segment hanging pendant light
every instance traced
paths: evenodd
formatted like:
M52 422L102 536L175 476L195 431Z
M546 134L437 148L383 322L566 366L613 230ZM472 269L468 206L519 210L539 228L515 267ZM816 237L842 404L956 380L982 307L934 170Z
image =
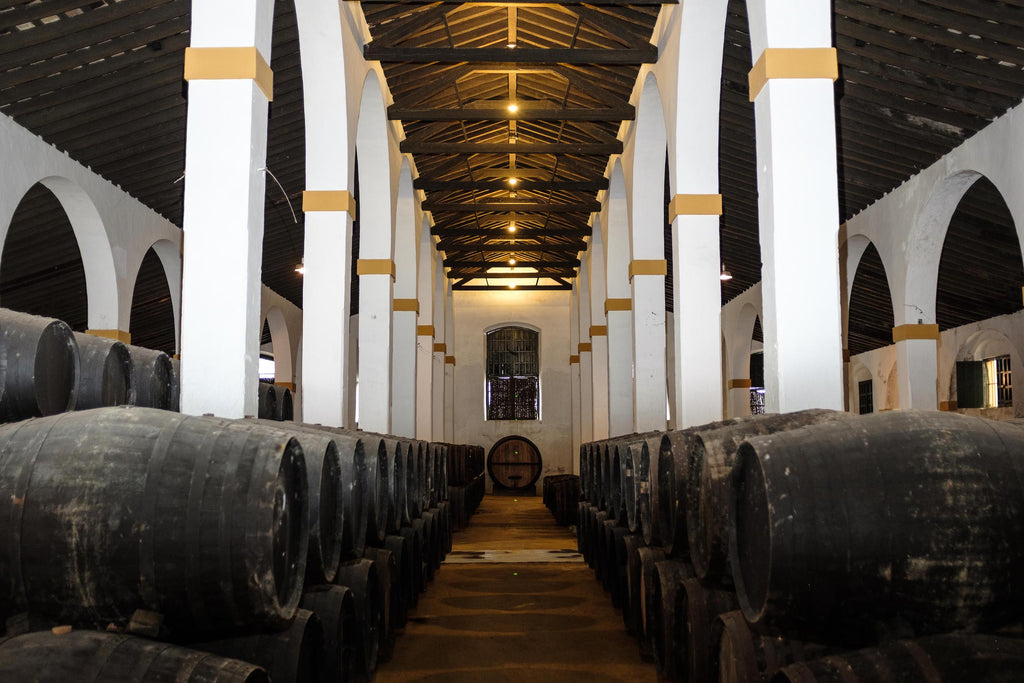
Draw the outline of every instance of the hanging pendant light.
M720 280L724 282L733 279L733 277L729 271L725 267L723 262L721 266L720 276Z

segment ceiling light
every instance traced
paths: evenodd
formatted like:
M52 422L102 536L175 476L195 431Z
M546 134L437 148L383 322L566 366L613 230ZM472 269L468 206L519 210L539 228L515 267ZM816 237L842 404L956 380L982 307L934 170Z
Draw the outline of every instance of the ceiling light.
M733 277L728 270L727 271L725 267L723 262L722 265L720 275L720 281L726 281L731 280Z
M516 284L514 283L510 284L508 286L509 289L516 289Z
M508 106L508 111L513 113L517 112L519 108L517 104L511 102Z
M513 49L517 47L517 44L514 42L510 42L506 44L508 48Z
M513 177L508 179L508 183L513 186L517 185L518 181L518 179Z
M516 265L516 261L514 258L510 258L508 262L510 266L514 267Z
M515 233L517 229L516 223L514 221L510 222L508 227L508 231L512 233Z
M304 262L304 256L303 258L299 265L295 267L294 271L300 274L300 275L304 275L305 271Z

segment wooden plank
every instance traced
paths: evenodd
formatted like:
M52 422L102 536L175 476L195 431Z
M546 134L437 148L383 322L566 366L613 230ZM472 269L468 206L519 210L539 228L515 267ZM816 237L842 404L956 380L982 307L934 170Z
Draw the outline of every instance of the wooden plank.
M514 291L564 291L571 290L572 286L567 283L562 285L517 285ZM469 291L476 291L499 290L505 289L512 291L507 286L501 285L453 285L452 290ZM560 279L553 277L549 279ZM472 279L481 279L478 277Z
M601 156L622 153L622 142L618 140L609 142L591 143L475 143L437 143L406 139L399 144L401 153L426 154L555 154L596 155Z
M598 201L571 203L534 203L511 201L503 201L468 203L455 203L437 202L428 200L422 203L422 210L436 212L484 212L493 211L523 213L557 213L596 212L601 210L601 205Z
M414 180L413 185L414 189L419 189L429 192L442 192L460 190L495 191L507 191L513 189L518 191L537 190L554 190L584 192L595 192L608 189L609 183L607 178L591 181L570 181L564 180L552 181L519 180L514 187L506 181L442 181L427 179L421 177Z
M585 121L618 121L635 119L635 108L630 105L615 107L591 108L540 108L536 109L522 107L516 112L509 111L508 107L449 109L451 108L400 108L393 105L388 108L388 118L392 120L436 121L527 121L550 120Z
M493 239L499 237L506 237L511 234L504 229L471 229L467 228L453 229L446 229L435 224L431 229L431 234L442 238L467 237L479 237L483 239ZM584 229L575 230L559 229L528 230L519 228L515 234L522 239L542 239L548 237L562 238L585 237L591 235L591 228L587 225Z
M378 46L371 42L364 46L363 57L369 61L431 63L510 62L519 64L542 63L642 65L656 62L658 57L658 47L649 44L643 47L615 49L539 48L518 48L496 47L484 48L396 47Z
M484 252L517 253L521 252L528 253L552 253L569 252L573 254L586 250L586 243L582 242L562 245L558 244L526 244L518 243L514 245L504 244L485 243L452 244L443 241L436 246L450 254L461 252L479 253Z
M473 268L480 269L484 269L496 267L508 267L507 261L466 260L445 258L443 262L443 267L452 267L458 269L468 269ZM518 261L515 267L534 267L538 268L543 267L554 270L564 270L579 267L580 262L577 258L572 260L530 261Z

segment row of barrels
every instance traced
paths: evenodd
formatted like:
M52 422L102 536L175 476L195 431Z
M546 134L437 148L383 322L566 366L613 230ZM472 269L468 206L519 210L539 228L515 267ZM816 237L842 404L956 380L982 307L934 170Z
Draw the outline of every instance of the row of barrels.
M566 526L573 526L578 524L578 505L580 498L580 479L578 475L564 474L560 475L549 475L544 478L542 484L543 503L551 511L559 525Z
M580 550L622 611L627 630L635 634L665 680L704 681L892 681L1016 680L1024 666L1024 641L1018 637L1024 600L1024 430L1021 426L947 413L905 411L858 416L833 411L817 410L730 420L683 430L623 437L581 446L582 501L578 504Z
M466 484L448 487L450 507L453 517L453 528L458 531L467 527L470 519L481 503L485 494L485 476L481 473Z
M74 680L218 680L261 680L252 668L186 653L192 649L256 663L276 681L350 680L345 672L371 676L381 652L386 656L397 630L451 547L452 517L447 500L444 445L303 424L197 417L137 407L116 407L61 414L0 426L0 518L7 520L0 543L0 619L6 639L0 647L0 680L22 680L63 665L82 672ZM157 650L127 638L139 634L164 642ZM55 661L54 648L77 654L78 664ZM120 677L92 674L119 666L126 666ZM175 670L173 646L187 648ZM208 666L224 673L225 678L207 677ZM58 633L35 632L55 626Z
M294 412L293 395L289 388L268 382L260 381L258 387L258 403L257 416L262 419L268 419L278 421L294 421Z
M465 486L484 474L485 464L485 452L483 447L475 445L453 444L448 444L447 462L450 484L454 486Z

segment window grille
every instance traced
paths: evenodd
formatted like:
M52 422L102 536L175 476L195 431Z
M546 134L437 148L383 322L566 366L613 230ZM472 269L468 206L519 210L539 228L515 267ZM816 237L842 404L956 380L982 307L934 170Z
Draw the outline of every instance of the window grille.
M486 388L487 420L535 420L539 418L539 334L535 331L518 327L503 327L488 333L487 338Z
M868 414L874 412L873 405L873 383L871 379L858 382L859 410L859 414Z

